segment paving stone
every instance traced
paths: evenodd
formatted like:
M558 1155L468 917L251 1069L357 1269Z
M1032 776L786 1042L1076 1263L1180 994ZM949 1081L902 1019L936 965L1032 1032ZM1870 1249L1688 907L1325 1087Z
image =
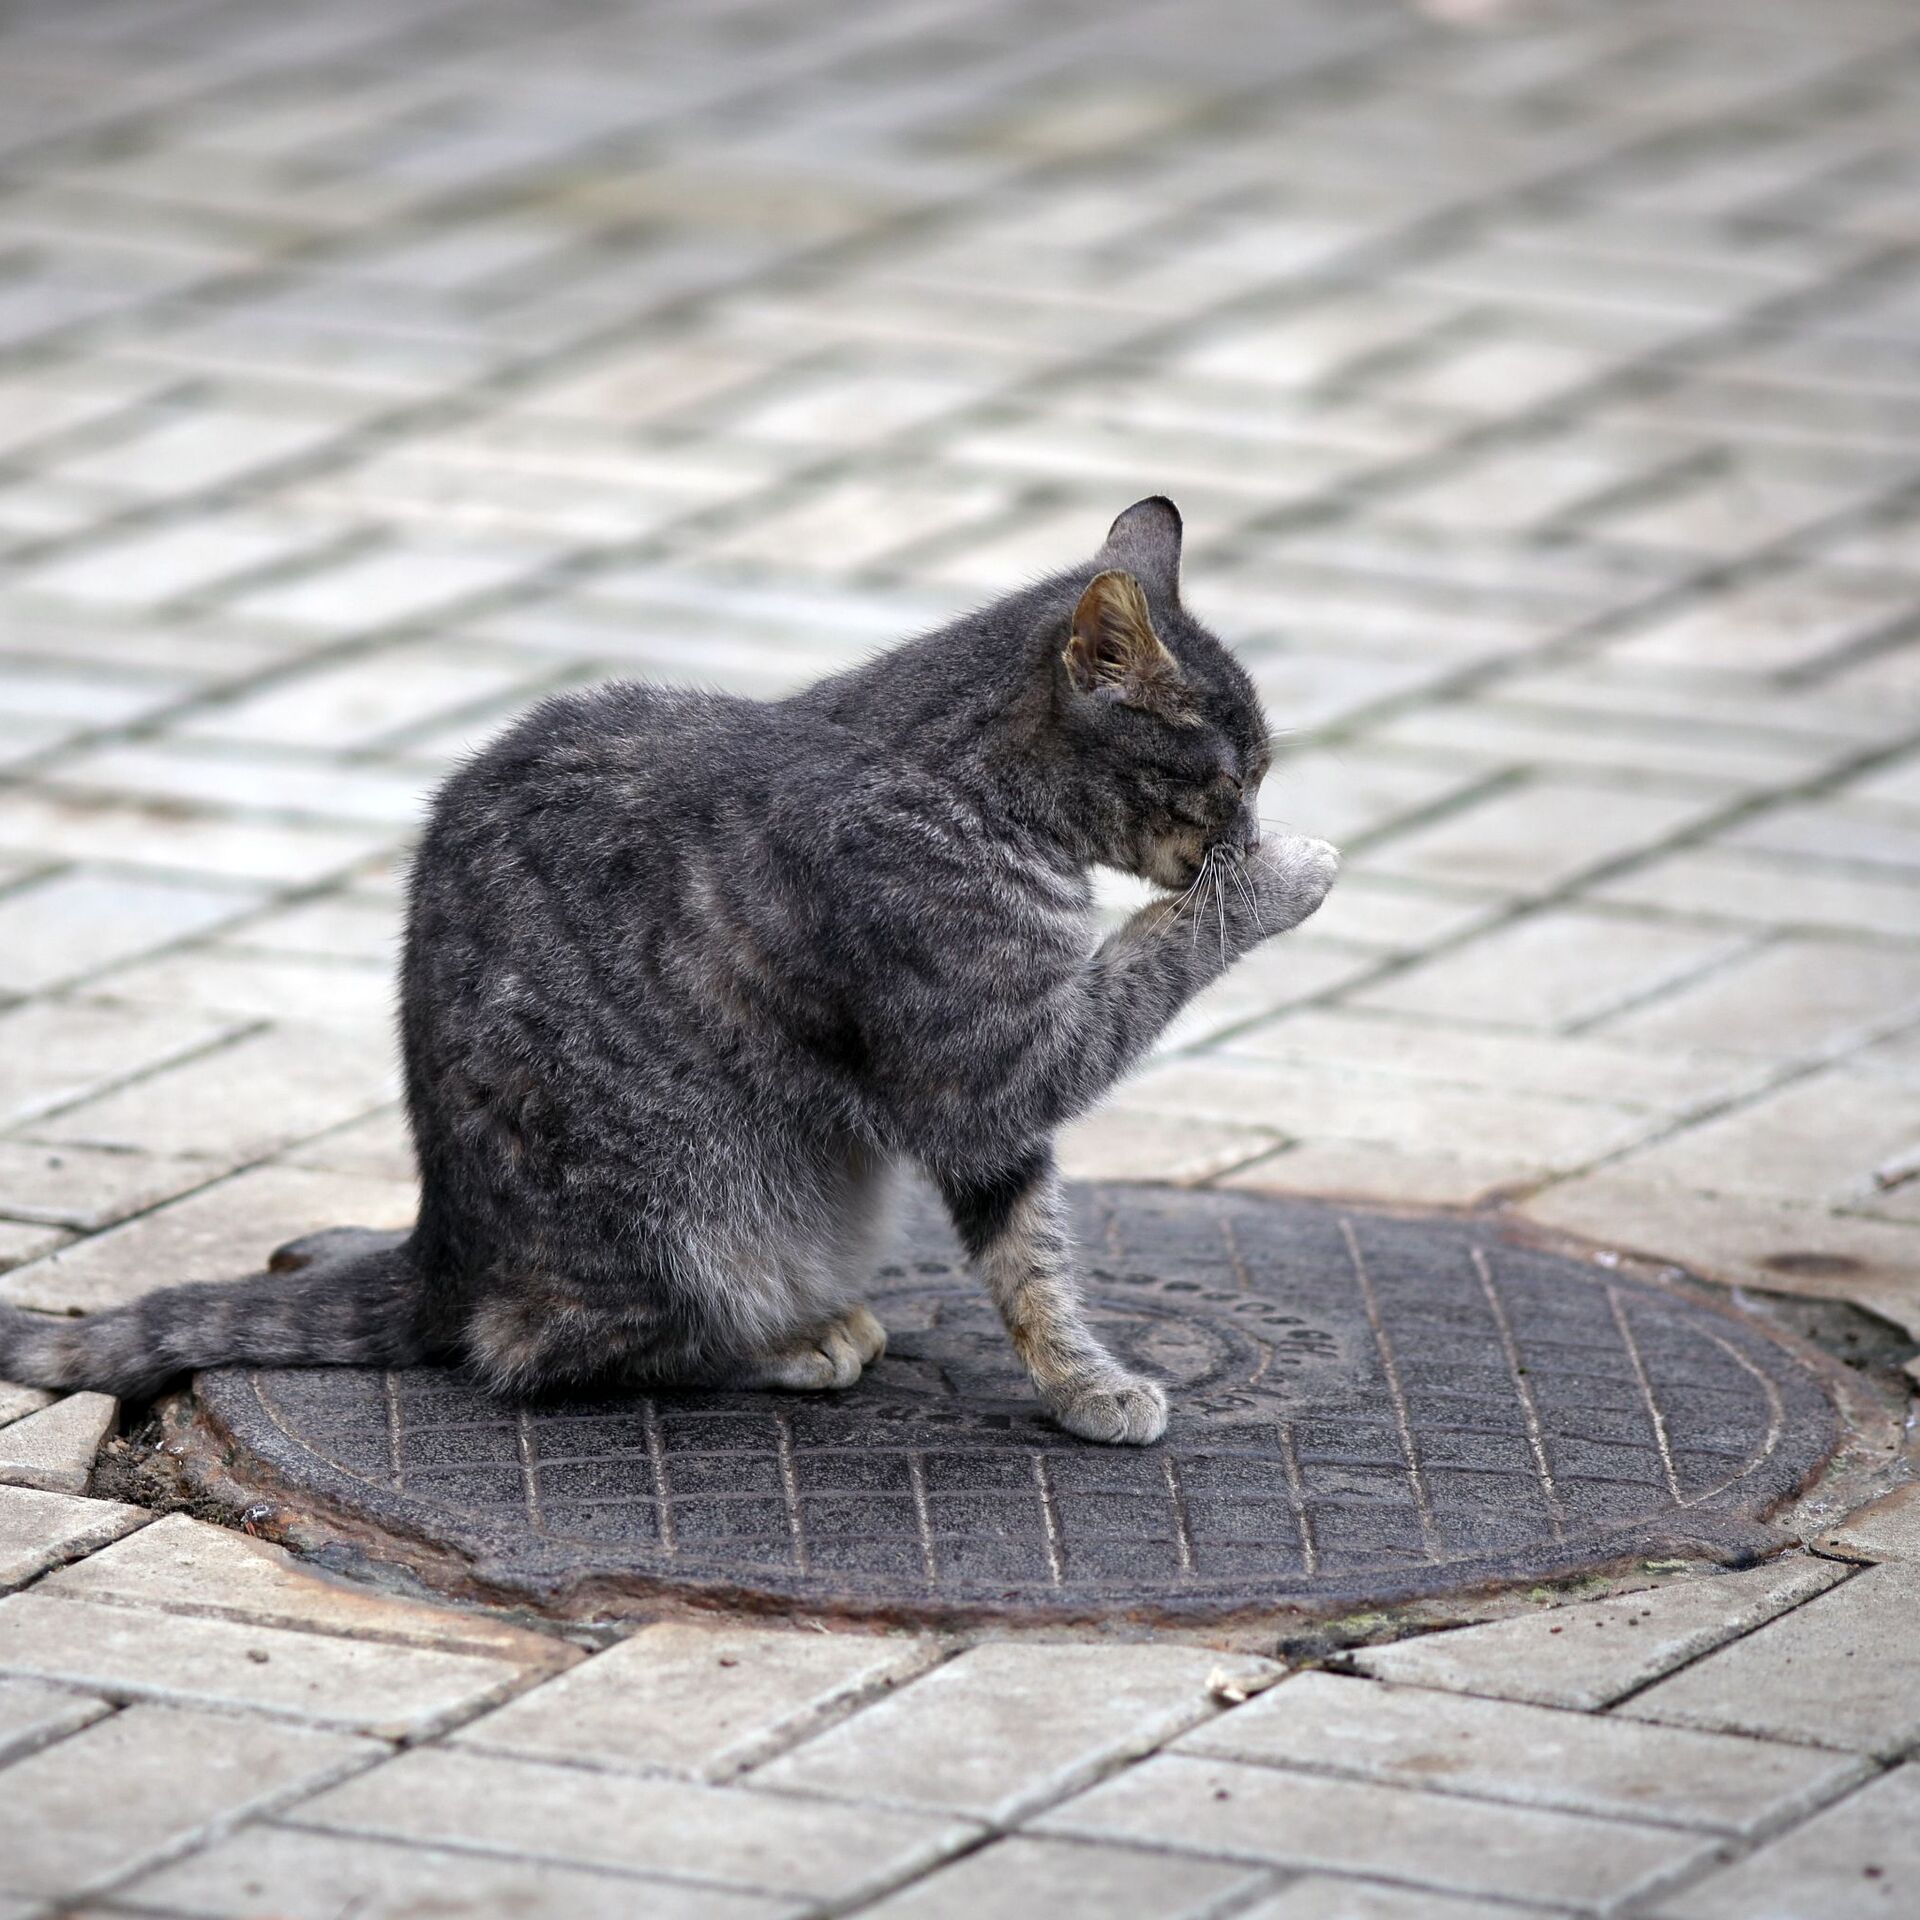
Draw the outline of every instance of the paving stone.
M115 968L100 978L97 989L129 1003L197 1006L236 1021L279 1017L311 1028L337 1028L360 1037L377 1030L390 1016L394 998L394 967L339 959L257 954L202 946Z
M159 1285L234 1278L260 1271L275 1246L319 1227L343 1224L400 1227L410 1224L417 1210L412 1185L370 1176L271 1166L252 1168L0 1278L0 1298L49 1312L95 1311L131 1300Z
M384 900L335 891L253 919L230 933L224 945L248 950L283 952L309 957L351 959L391 966L397 964L401 933L401 917L394 905Z
M1579 906L1539 912L1351 995L1353 1005L1446 1020L1537 1028L1593 1019L1740 952L1742 943L1735 937L1648 920L1613 916ZM1690 1038L1680 1044L1712 1046L1710 1037ZM1610 1037L1638 1040L1637 1034L1611 1032Z
M1718 1195L1696 1192L1636 1171L1631 1161L1580 1175L1523 1199L1520 1210L1542 1224L1579 1235L1603 1247L1676 1262L1710 1278L1769 1291L1851 1301L1920 1336L1920 1291L1913 1286L1919 1234L1913 1225L1763 1199L1752 1194Z
M45 989L238 918L259 903L259 896L246 891L200 887L164 880L75 869L14 890L0 898L0 991L25 992Z
M111 1501L94 1500L18 1485L0 1486L0 1589L22 1585L56 1566L108 1544L142 1524L148 1517L143 1510Z
M815 1729L838 1711L910 1678L936 1658L936 1644L925 1640L758 1629L742 1625L657 1623L467 1727L454 1737L460 1745L531 1758L721 1779Z
M978 1834L974 1825L948 1817L868 1806L852 1820L834 1803L668 1780L615 1775L476 1753L424 1748L302 1806L301 1825L633 1872L663 1871L711 1884L840 1902L905 1876Z
M221 1823L308 1793L366 1763L383 1751L375 1742L310 1728L135 1704L15 1764L6 1775L11 1831L0 1886L16 1893L44 1898L74 1895L102 1885Z
M320 663L226 704L209 706L180 725L183 737L267 746L343 750L362 750L389 736L449 712L514 692L520 702L531 702L538 679L552 670L543 659L462 642L425 641L338 663Z
M98 1229L207 1181L210 1171L204 1163L164 1156L0 1140L0 1215L81 1229Z
M62 1229L19 1222L0 1220L0 1270L29 1262L57 1249L70 1237Z
M139 1876L118 1894L136 1908L188 1913L211 1920L258 1920L266 1912L281 1920L418 1920L435 1913L510 1914L514 1920L629 1920L638 1912L653 1920L779 1920L805 1912L804 1902L643 1878L414 1844L393 1844L358 1834L348 1837L269 1824L253 1824L176 1864Z
M1228 1859L1365 1874L1451 1891L1607 1910L1712 1849L1704 1836L1612 1819L1605 1820L1164 1753L1040 1817L1039 1830L1166 1847Z
M33 591L67 598L85 605L144 608L207 589L282 562L316 552L339 539L339 530L329 524L243 510L209 515L112 540L90 543L78 554L29 573L22 584Z
M1388 1784L1625 1819L1641 1818L1729 1833L1752 1833L1829 1799L1862 1770L1858 1761L1784 1745L1642 1725L1541 1706L1484 1700L1422 1687L1390 1687L1373 1680L1309 1673L1290 1680L1175 1742L1173 1751L1362 1778Z
M1909 953L1835 938L1808 935L1788 937L1644 1004L1598 1022L1597 1030L1604 1036L1646 1046L1675 1045L1780 1057L1837 1044L1855 1032L1920 1012L1920 984Z
M1840 756L1839 742L1705 724L1665 727L1641 717L1608 719L1595 713L1548 712L1498 699L1417 706L1372 732L1370 739L1437 752L1471 753L1488 763L1527 766L1549 775L1580 767L1621 775L1654 774L1676 790L1694 783L1704 795L1739 788L1764 790L1787 780L1811 777Z
M1442 1151L1419 1151L1375 1141L1320 1140L1297 1142L1222 1175L1208 1184L1228 1190L1308 1197L1329 1197L1393 1206L1473 1207L1530 1176L1528 1167L1500 1150L1458 1154Z
M1620 1710L1634 1717L1755 1734L1895 1757L1920 1737L1920 1653L1906 1627L1920 1598L1920 1568L1892 1564L1867 1568L1815 1600L1636 1696Z
M1236 1920L1509 1920L1515 1909L1507 1906L1378 1883L1332 1878L1315 1873L1296 1879L1282 1892L1247 1909Z
M58 1493L82 1493L87 1485L95 1455L117 1419L118 1403L109 1395L79 1392L55 1401L52 1405L0 1428L0 1482Z
M158 498L173 497L228 483L256 469L273 466L312 451L340 431L332 420L209 409L160 420L116 443L59 463L53 471L73 481L97 480Z
M101 1718L111 1710L106 1701L34 1681L0 1679L0 1762L11 1761Z
M1480 1087L1505 1088L1567 1100L1600 1100L1611 1104L1671 1111L1719 1102L1755 1087L1759 1078L1753 1063L1740 1057L1634 1048L1582 1036L1460 1028L1342 1008L1299 1010L1234 1035L1229 1045L1232 1053L1272 1061L1317 1063L1351 1073L1370 1073Z
M978 1647L756 1772L756 1784L953 1810L1003 1822L1091 1777L1112 1762L1147 1751L1213 1710L1208 1678L1222 1663L1218 1656L1174 1646L1114 1648L1003 1644ZM1273 1671L1265 1662L1250 1660L1224 1662L1234 1675L1256 1680Z
M876 1920L974 1920L980 1915L1047 1914L1055 1920L1204 1920L1258 1884L1263 1876L1242 1866L1084 1843L1012 1837L970 1854L865 1910Z
M1599 865L1656 844L1708 815L1716 803L1697 793L1662 793L1643 780L1632 788L1558 777L1531 779L1393 836L1366 854L1371 870L1430 882L1478 886L1531 894L1550 890Z
M1365 1673L1395 1682L1591 1711L1601 1709L1647 1683L1822 1592L1842 1578L1845 1570L1828 1562L1794 1557L1737 1573L1686 1576L1662 1585L1599 1600L1550 1607L1486 1624L1419 1636L1354 1653L1352 1662Z
M1184 1184L1206 1180L1274 1152L1283 1136L1260 1128L1108 1108L1101 1109L1064 1129L1056 1141L1059 1164L1068 1179L1156 1180Z
M1231 1123L1251 1121L1289 1136L1359 1140L1420 1152L1438 1140L1465 1157L1492 1150L1511 1155L1515 1169L1569 1167L1623 1148L1649 1132L1653 1123L1645 1113L1592 1100L1569 1102L1514 1090L1485 1089L1388 1074L1355 1075L1323 1062L1296 1061L1282 1067L1223 1051L1159 1062L1136 1075L1113 1096L1117 1107Z
M546 564L546 550L501 543L462 545L421 541L399 544L307 572L297 578L239 596L229 604L235 616L341 636L423 618L501 588ZM281 724L292 728L298 722L289 714Z
M266 822L185 810L176 803L113 801L15 787L0 795L0 848L77 861L128 864L162 873L307 886L334 877L381 850L394 837L393 830L286 821Z
M1877 1561L1887 1560L1905 1562L1920 1560L1920 1484L1907 1483L1856 1511L1841 1524L1818 1537L1820 1551Z
M403 1108L390 1106L285 1151L286 1164L339 1173L361 1175L410 1186L418 1180L410 1134Z
M393 1066L386 1037L377 1031L350 1036L331 1030L287 1026L259 1032L150 1075L121 1090L66 1109L37 1129L48 1140L204 1158L229 1165L258 1157L366 1113L392 1098Z
M1722 592L1610 644L1609 652L1618 660L1675 667L1728 666L1763 672L1803 666L1912 615L1916 605L1916 583L1808 571ZM1750 501L1746 538L1753 538Z
M1673 1920L1878 1920L1905 1912L1920 1871L1920 1768L1908 1766L1890 1772L1741 1861L1655 1903L1654 1911Z
M1920 871L1920 824L1887 808L1852 804L1842 797L1775 806L1732 825L1723 836L1727 844L1768 854L1844 864L1855 871L1885 873L1910 880ZM1883 706L1889 703L1884 691L1880 696Z
M80 1559L39 1583L38 1592L128 1606L147 1607L399 1644L433 1647L514 1662L532 1674L571 1664L578 1654L564 1640L518 1627L491 1613L424 1603L331 1575L273 1544L178 1513L158 1518L135 1535Z
M1715 1193L1751 1194L1759 1198L1836 1205L1872 1197L1876 1170L1893 1163L1920 1138L1920 1089L1842 1065L1816 1073L1691 1127L1632 1156L1623 1164L1656 1180Z
M427 784L420 774L327 757L297 758L286 747L254 750L235 742L206 742L165 737L152 740L122 741L66 754L43 771L42 783L52 789L186 802L192 805L374 824L399 830L413 827L423 815Z
M0 1381L0 1426L4 1426L52 1404L57 1397L52 1391Z
M1682 914L1729 919L1760 926L1920 938L1920 886L1913 877L1828 867L1712 846L1685 850L1606 880L1591 890L1594 898Z
M500 1659L107 1604L33 1590L0 1600L0 1670L180 1706L239 1709L392 1738L429 1733L497 1698L519 1681L520 1668Z

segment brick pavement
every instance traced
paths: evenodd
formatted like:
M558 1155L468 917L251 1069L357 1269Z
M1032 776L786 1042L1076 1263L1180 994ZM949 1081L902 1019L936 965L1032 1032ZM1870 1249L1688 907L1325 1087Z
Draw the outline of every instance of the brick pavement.
M1920 35L1895 0L1481 4L753 0L343 0L285 10L201 0L36 0L0 29L0 1297L56 1313L248 1268L274 1240L326 1220L405 1221L411 1194L385 1029L399 867L420 794L452 757L540 692L628 672L777 690L1085 548L1119 504L1164 489L1187 510L1194 601L1237 639L1291 741L1271 808L1345 845L1351 865L1324 915L1191 1011L1162 1059L1071 1141L1075 1171L1486 1206L1745 1286L1858 1302L1920 1338ZM1190 1645L1001 1645L665 1625L606 1648L320 1578L243 1537L84 1495L107 1408L0 1388L0 1911L325 1916L455 1911L769 1919L805 1913L1404 1920L1538 1910L1712 1919L1903 1912L1916 1857L1915 1510L1896 1500L1772 1566L1723 1577L1649 1569L1642 1586L1361 1652L1338 1674L1244 1660L1230 1689Z

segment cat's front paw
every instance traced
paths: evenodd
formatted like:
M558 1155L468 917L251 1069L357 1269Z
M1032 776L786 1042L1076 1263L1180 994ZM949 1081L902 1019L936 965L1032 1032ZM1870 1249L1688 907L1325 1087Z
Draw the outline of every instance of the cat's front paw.
M1060 1390L1050 1401L1049 1411L1060 1426L1079 1437L1104 1444L1143 1445L1157 1441L1167 1429L1168 1403L1165 1391L1154 1381L1116 1371L1072 1384Z
M1252 864L1255 896L1263 933L1270 935L1290 930L1318 911L1340 872L1341 858L1336 848L1324 841L1302 836L1288 836L1257 856Z

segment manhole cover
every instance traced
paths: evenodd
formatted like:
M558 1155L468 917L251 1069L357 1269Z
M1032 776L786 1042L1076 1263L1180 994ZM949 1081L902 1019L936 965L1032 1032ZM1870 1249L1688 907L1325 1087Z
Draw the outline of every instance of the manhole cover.
M1548 1577L1650 1551L1737 1557L1767 1539L1758 1518L1797 1489L1837 1443L1837 1416L1815 1373L1764 1329L1675 1293L1504 1241L1491 1227L1161 1189L1100 1187L1075 1194L1086 1288L1105 1336L1133 1363L1170 1383L1174 1412L1166 1442L1149 1450L1104 1449L1062 1435L1042 1418L991 1311L930 1203L910 1207L903 1259L885 1269L875 1303L892 1336L886 1359L845 1395L672 1394L510 1411L445 1371L224 1371L197 1383L226 1482L326 1516L385 1555L496 1594L605 1606L661 1593L912 1617L1205 1617L1285 1605L1341 1609L1500 1581Z

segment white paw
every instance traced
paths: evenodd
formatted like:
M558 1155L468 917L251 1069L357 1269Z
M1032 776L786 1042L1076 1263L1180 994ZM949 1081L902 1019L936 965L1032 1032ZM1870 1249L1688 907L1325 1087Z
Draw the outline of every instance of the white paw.
M1079 1437L1104 1444L1145 1445L1157 1440L1165 1433L1168 1417L1168 1401L1164 1390L1156 1383L1141 1377L1115 1373L1072 1386L1056 1397L1049 1409L1059 1426Z
M1312 915L1323 902L1340 872L1341 858L1337 849L1325 841L1302 837L1289 838L1260 858L1264 871L1258 875L1260 910L1266 933L1288 931Z
M829 1391L846 1389L857 1382L865 1367L879 1358L887 1345L885 1330L867 1307L856 1306L813 1336L767 1357L746 1384L772 1387L792 1391Z

